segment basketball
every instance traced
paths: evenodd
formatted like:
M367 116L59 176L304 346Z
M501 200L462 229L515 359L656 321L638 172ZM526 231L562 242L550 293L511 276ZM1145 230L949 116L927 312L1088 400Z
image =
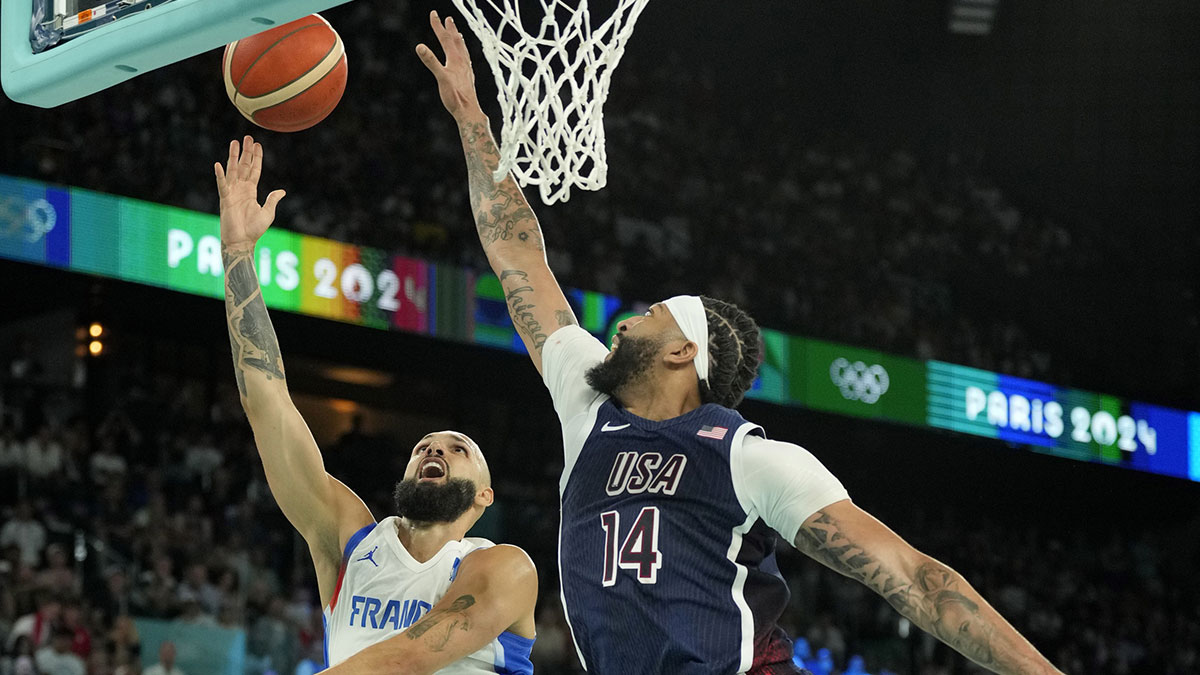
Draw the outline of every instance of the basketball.
M314 14L229 44L225 49L223 61L223 76L228 97L243 115L258 126L278 132L295 132L310 128L324 119L334 110L343 95L347 79L347 61L342 40L329 23L319 15Z

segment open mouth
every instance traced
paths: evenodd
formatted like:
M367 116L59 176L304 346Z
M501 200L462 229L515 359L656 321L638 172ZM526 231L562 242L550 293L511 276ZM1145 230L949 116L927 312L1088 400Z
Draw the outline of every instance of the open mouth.
M418 480L434 480L444 478L447 474L447 468L443 460L436 458L430 458L420 465L418 472Z

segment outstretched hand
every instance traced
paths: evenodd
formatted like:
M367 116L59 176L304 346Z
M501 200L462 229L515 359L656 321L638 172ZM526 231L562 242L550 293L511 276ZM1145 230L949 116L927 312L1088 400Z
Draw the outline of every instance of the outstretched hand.
M278 204L285 195L283 190L272 191L261 206L258 202L257 189L262 167L263 147L247 134L241 147L236 140L230 142L227 166L216 163L214 168L220 201L220 234L222 243L226 246L248 244L253 246L273 222Z
M457 119L469 115L482 114L475 88L474 75L464 37L458 30L453 18L446 18L444 24L439 18L437 11L430 13L430 23L445 55L444 65L429 47L422 43L416 47L416 51L421 60L437 79L440 97L446 109Z

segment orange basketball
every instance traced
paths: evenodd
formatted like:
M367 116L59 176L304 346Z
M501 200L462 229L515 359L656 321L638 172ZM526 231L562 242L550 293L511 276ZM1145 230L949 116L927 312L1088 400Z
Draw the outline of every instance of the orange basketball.
M280 132L294 132L309 128L326 118L334 109L343 95L347 79L347 60L341 38L325 19L315 13L303 18L229 44L224 51L223 74L228 97L245 117L261 127Z

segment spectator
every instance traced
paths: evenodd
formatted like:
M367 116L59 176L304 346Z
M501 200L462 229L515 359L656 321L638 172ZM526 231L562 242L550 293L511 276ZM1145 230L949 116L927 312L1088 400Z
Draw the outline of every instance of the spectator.
M113 675L113 667L108 652L104 650L95 650L85 659L87 670L87 675Z
M8 363L8 376L14 381L27 381L39 378L44 372L44 368L35 353L33 340L27 335L20 335L17 341L17 350Z
M187 625L204 626L218 626L215 616L206 612L197 600L190 598L180 602L180 613L176 619L177 621Z
M199 481L202 488L206 490L211 483L213 472L220 467L223 461L223 456L220 451L215 445L211 433L203 433L186 447L184 458L185 466L192 476Z
M39 428L37 434L28 439L25 445L25 467L34 481L43 483L52 479L63 471L63 450L48 423Z
M164 641L160 647L159 652L159 659L158 663L144 670L142 675L184 675L184 672L176 666L176 647L174 643L170 641Z
M170 557L162 552L153 557L153 568L143 572L130 600L134 612L138 615L164 619L173 618L177 610L176 590L177 582L173 574L173 563Z
M43 647L36 652L35 661L39 675L87 675L85 661L72 651L73 632L65 627L54 632L51 644Z
M92 585L91 590L91 604L99 610L107 622L111 622L116 618L128 614L130 610L130 603L129 599L130 591L125 571L119 566L114 565L107 568L104 573L104 585Z
M834 661L843 664L846 650L846 644L842 631L834 624L831 616L826 613L820 616L815 624L809 630L807 634L808 641L812 644L820 645L829 650Z
M285 601L279 597L272 597L266 612L253 623L247 635L247 652L254 657L262 672L271 671L279 673L290 673L298 660L298 638L293 626L289 625L285 617Z
M33 643L29 636L23 635L19 635L12 650L11 669L12 675L38 675L35 663Z
M24 453L24 446L18 439L14 425L6 421L0 423L0 490L7 495L22 495L24 490L19 481L20 474L25 464Z
M113 661L117 669L127 665L139 662L141 647L136 625L131 617L123 614L116 617L112 623L113 628L108 634L107 638L109 647L114 655Z
M0 547L15 545L20 549L20 563L29 567L35 567L40 563L42 554L46 544L46 529L34 516L32 506L26 498L17 502L13 517L0 528Z
M536 617L537 639L531 656L537 672L557 672L571 665L575 659L573 643L561 609L561 604L557 597L552 600L544 602Z
M86 661L92 653L92 637L84 619L84 607L78 599L72 598L63 603L63 629L72 632L72 638L71 651Z
M42 592L36 597L37 609L33 612L17 619L10 630L7 644L9 651L13 651L16 641L21 637L28 637L35 650L48 643L60 624L62 611L62 604L58 597L46 592Z
M111 484L123 482L128 468L125 458L116 452L116 439L110 435L103 435L98 438L98 448L91 456L89 464L89 472L93 484L102 488Z
M47 564L36 576L36 582L39 587L52 591L62 593L78 593L80 589L79 579L75 569L69 566L67 551L61 543L53 543L46 546L45 553Z
M201 612L210 617L215 617L220 610L222 600L220 591L209 581L207 565L199 562L195 562L189 566L184 581L177 587L177 598L182 605L189 603L196 603L197 607Z

